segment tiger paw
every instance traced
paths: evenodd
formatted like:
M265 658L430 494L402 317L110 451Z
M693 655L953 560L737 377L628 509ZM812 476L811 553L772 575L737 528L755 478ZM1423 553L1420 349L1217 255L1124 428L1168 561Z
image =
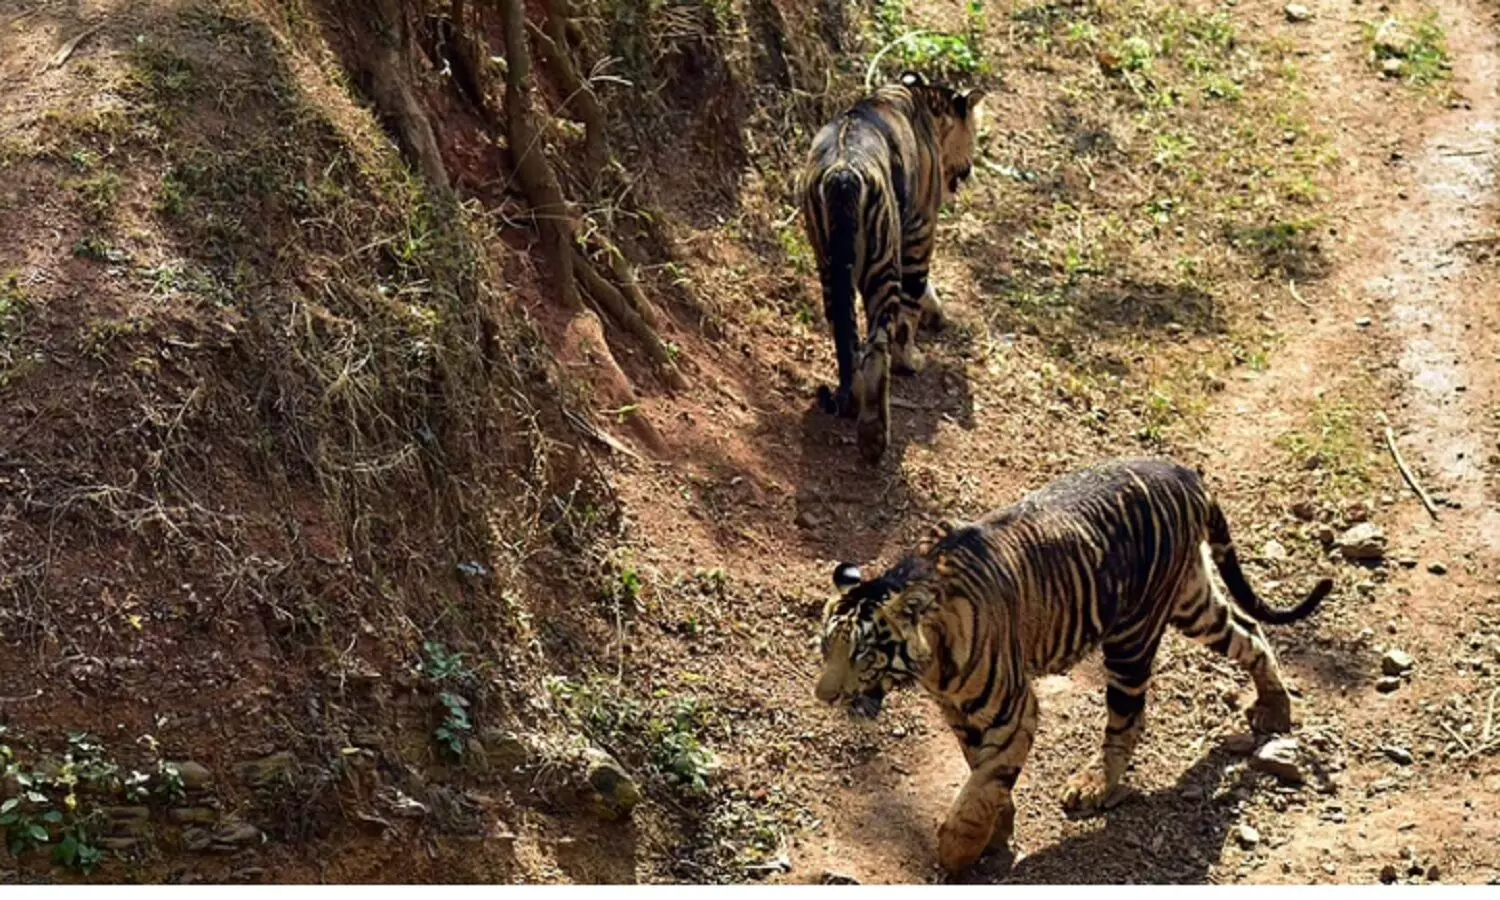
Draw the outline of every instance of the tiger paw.
M957 873L966 870L979 860L990 844L990 835L981 833L976 829L965 827L964 823L955 824L952 820L943 822L938 831L938 857L940 866L948 873Z
M1117 805L1129 791L1122 784L1111 785L1101 767L1096 763L1077 773L1069 779L1061 797L1063 809L1070 814L1086 815L1103 811Z
M846 390L835 391L826 385L820 385L817 390L817 402L820 409L826 414L844 418L850 418L854 416L855 410L851 392Z
M1247 710L1246 716L1253 731L1265 734L1279 734L1291 732L1293 722L1291 698L1288 694L1283 694L1259 697L1254 705Z
M987 851L994 852L1006 852L1010 850L1010 844L1013 836L1016 810L1013 806L1003 807L997 815L995 825L987 845Z
M921 300L921 309L919 321L919 327L935 332L941 331L947 323L947 319L940 301L934 288L929 284L926 292Z
M910 346L903 351L899 349L893 356L891 364L891 370L894 375L908 376L918 374L924 366L925 359L921 351L914 346Z

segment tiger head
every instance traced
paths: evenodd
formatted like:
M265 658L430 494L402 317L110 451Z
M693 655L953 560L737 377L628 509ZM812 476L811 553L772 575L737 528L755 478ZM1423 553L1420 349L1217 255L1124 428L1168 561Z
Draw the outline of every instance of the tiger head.
M980 89L958 91L942 85L929 83L921 74L909 72L902 75L901 82L927 110L934 124L934 136L937 143L944 190L944 202L951 200L972 171L975 142L981 126L981 104L985 93Z
M879 713L885 694L918 676L929 654L918 620L921 603L915 602L924 592L921 581L931 570L930 564L922 558L909 558L877 578L865 581L858 566L843 562L834 571L834 581L840 593L825 606L822 640L823 669L815 690L816 698L828 704L848 702L853 713L872 718Z

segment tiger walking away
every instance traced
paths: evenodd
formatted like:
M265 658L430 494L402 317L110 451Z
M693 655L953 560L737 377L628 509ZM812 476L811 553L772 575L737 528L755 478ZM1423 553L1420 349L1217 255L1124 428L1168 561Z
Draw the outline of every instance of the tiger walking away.
M867 462L878 462L889 444L890 373L912 374L922 367L915 336L920 324L941 324L941 305L928 277L939 207L952 198L970 173L982 91L958 91L907 72L897 84L883 86L822 128L814 139L801 180L803 221L818 264L826 317L832 328L838 363L838 386L834 393L820 387L819 402L831 414L856 417L859 450ZM866 316L864 341L861 347L855 309L855 290L862 294Z
M963 870L989 849L1004 849L1011 838L1016 813L1011 794L1032 743L1038 712L1032 677L1066 672L1097 645L1103 647L1108 715L1102 750L1068 782L1061 799L1074 812L1104 809L1122 798L1121 779L1142 731L1148 683L1159 644L1168 625L1244 666L1254 681L1258 698L1247 714L1257 732L1286 732L1292 726L1292 701L1260 624L1289 624L1311 615L1334 585L1325 578L1295 607L1284 610L1268 607L1250 587L1237 559L1224 514L1196 472L1167 460L1117 460L1069 474L1007 508L962 526L941 525L916 551L879 576L866 581L856 565L840 564L833 576L840 593L825 609L822 643L823 667L815 696L827 703L848 702L855 713L874 717L886 692L913 679L936 699L972 770L939 830L939 863L950 871ZM1209 576L1216 566L1232 600L1225 597Z

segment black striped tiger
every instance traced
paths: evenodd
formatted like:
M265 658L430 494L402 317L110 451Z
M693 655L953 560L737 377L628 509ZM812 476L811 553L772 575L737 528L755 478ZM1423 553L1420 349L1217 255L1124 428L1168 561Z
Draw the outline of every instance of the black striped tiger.
M802 176L802 212L808 237L818 263L826 316L832 327L838 363L838 391L820 388L819 399L825 410L841 416L857 416L858 447L865 460L877 462L889 443L889 375L917 372L923 362L915 343L918 325L941 323L941 306L927 277L939 209L970 175L982 93L976 90L959 92L907 72L898 83L882 87L818 131ZM856 288L863 297L866 316L864 346L860 349L855 307Z
M828 704L847 700L858 715L874 716L886 691L913 679L939 701L945 719L961 743L972 772L939 830L939 862L951 872L966 868L988 848L1004 848L1012 835L1015 810L1010 794L1032 743L1038 715L1032 677L1065 672L1096 646L1103 646L1108 717L1102 752L1069 781L1061 799L1069 811L1095 811L1119 801L1123 774L1140 734L1153 659L1168 624L1247 668L1258 696L1248 715L1257 731L1286 732L1292 725L1292 701L1259 623L1286 624L1310 615L1334 586L1325 578L1294 609L1271 609L1256 596L1240 568L1223 512L1196 472L1166 460L1116 460L1067 475L1016 504L961 527L942 525L919 549L876 578L864 581L856 565L840 564L833 576L840 593L824 610L823 665L815 695ZM1234 601L1227 600L1209 578L1210 561L1215 564Z

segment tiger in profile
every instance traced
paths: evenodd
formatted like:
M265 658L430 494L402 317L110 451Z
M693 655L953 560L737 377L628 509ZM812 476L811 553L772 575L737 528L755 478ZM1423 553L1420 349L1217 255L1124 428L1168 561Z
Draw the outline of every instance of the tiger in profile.
M882 458L889 441L889 383L891 371L908 375L919 370L923 361L914 341L919 324L941 325L941 306L928 277L938 212L970 175L982 91L956 91L907 72L898 83L881 87L821 129L815 138L801 179L801 204L805 227L818 264L826 316L834 332L839 380L836 392L820 387L819 400L826 412L855 417L861 455L872 464ZM864 344L860 348L855 306L856 288L863 297L866 316Z
M878 714L885 692L913 679L938 701L946 721L961 743L972 772L939 829L939 863L950 872L968 867L988 848L1004 849L1011 838L1016 810L1010 795L1032 743L1038 712L1032 677L1066 672L1096 646L1103 645L1108 719L1101 753L1069 780L1061 799L1075 813L1107 808L1122 798L1121 778L1140 735L1153 660L1168 624L1245 667L1254 681L1258 698L1247 714L1257 732L1285 732L1292 726L1292 701L1260 625L1291 623L1312 614L1334 585L1325 578L1293 609L1270 608L1252 591L1238 562L1224 515L1196 472L1166 460L1116 460L1070 474L1011 506L963 526L941 525L916 551L874 579L864 580L857 566L840 563L833 576L840 595L824 609L823 669L814 694L825 703L847 702L860 716ZM1217 567L1233 603L1210 581L1210 563Z

